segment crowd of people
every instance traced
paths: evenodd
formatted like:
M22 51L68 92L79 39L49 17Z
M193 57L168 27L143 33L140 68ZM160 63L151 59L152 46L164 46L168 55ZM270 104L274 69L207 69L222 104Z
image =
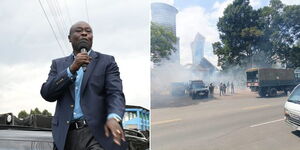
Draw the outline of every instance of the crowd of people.
M222 83L222 81L219 85L220 96L225 95L230 92L230 94L234 94L234 85L232 81L231 83L231 85L228 81L226 85L226 83Z
M223 83L221 82L219 85L219 89L220 93L219 94L220 96L228 94L234 94L235 92L234 84L233 82L229 83L231 82ZM214 90L215 86L214 87L213 83L210 83L209 87L209 91L212 96L214 94Z

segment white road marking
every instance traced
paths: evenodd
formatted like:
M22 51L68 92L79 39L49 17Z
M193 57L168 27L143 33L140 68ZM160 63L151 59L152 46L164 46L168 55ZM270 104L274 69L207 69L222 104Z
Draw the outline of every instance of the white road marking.
M252 110L264 108L273 106L275 105L260 105L259 106L255 106L245 107L241 109L243 110Z
M263 123L257 124L250 126L251 127L255 127L264 125L277 122L282 121L285 119L283 118L281 119L275 120Z
M175 122L182 120L183 119L177 118L179 119L166 120L154 122L151 123L151 125L155 125L164 124L168 123Z

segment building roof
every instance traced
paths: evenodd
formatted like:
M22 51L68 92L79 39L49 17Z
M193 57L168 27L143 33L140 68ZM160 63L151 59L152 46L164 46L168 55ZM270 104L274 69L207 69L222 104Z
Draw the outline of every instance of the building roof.
M153 10L155 6L156 10L157 8L162 9L162 8L167 10L176 14L178 13L178 10L173 6L165 3L157 2L153 2L155 3L151 3L151 7Z
M126 105L126 108L134 108L143 109L149 111L149 110L145 108L140 106L130 105Z
M212 69L217 70L218 70L211 62L204 57L201 59L201 60L199 65L203 67L204 68Z
M203 40L204 42L205 38L205 37L198 32L195 37L194 40L194 41L199 40Z

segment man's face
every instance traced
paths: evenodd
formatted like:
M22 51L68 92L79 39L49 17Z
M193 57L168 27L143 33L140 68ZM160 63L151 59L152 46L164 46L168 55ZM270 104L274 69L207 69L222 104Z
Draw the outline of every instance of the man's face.
M78 47L79 41L83 39L85 39L88 43L88 49L86 50L90 50L92 46L93 40L93 34L92 29L88 23L84 22L78 22L71 27L70 31L69 40L72 44L73 50L78 52L80 51Z

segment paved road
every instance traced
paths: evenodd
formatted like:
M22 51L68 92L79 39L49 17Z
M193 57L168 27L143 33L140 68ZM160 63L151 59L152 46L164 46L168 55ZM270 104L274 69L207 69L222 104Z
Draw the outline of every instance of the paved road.
M156 108L151 111L152 123L151 130L152 142L151 144L152 150L205 150L296 150L300 150L300 132L296 132L284 123L283 118L283 106L287 97L283 96L274 98L259 98L256 94L246 90L243 90L234 95L222 96L217 96L208 100L200 100L194 101L187 97L176 98L167 96L156 97L152 95L152 107Z

